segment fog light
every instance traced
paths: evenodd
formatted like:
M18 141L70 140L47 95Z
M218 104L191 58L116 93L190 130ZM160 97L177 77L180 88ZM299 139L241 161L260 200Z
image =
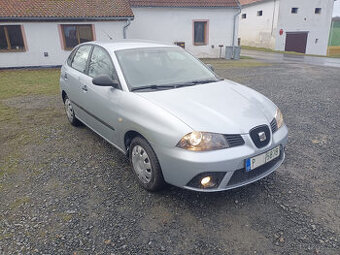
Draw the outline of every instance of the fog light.
M201 183L203 186L207 186L210 182L211 181L211 177L210 176L206 176L208 177L205 177L201 179Z
M218 187L226 173L227 172L205 172L197 175L192 179L188 182L187 186L200 189L213 189Z
M216 184L211 176L205 176L207 177L203 177L201 180L201 184L203 188L211 188L215 186L216 186Z

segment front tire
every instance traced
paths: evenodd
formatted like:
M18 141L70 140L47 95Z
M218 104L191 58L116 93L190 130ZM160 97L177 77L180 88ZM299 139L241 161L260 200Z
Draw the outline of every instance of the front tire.
M75 113L74 112L73 107L70 100L67 95L66 95L64 99L64 103L65 109L67 116L68 119L72 126L77 126L81 125L81 122L75 117Z
M159 162L155 153L149 143L143 138L138 136L134 138L131 142L129 151L129 155L130 163L140 185L145 189L149 191L156 191L161 189L165 187L165 183Z

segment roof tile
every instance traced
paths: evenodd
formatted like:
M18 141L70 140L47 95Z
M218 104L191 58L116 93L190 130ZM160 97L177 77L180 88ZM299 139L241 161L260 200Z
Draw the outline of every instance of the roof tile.
M129 4L128 0L5 0L0 0L0 18L4 19L5 18L58 18L104 18L127 17L133 17L133 14Z

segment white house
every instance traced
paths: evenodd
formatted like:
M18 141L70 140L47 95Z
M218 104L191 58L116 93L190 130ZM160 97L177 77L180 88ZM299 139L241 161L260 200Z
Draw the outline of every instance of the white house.
M123 32L128 20L133 19L133 14L129 4L128 0L61 0L55 1L47 0L33 0L29 1L23 0L0 0L0 68L13 67L42 66L52 66L61 65L67 57L74 46L82 42L94 40L104 41L111 40L119 40L123 39Z
M238 25L238 15L240 11L238 0L130 0L131 6L135 17L128 30L128 38L153 40L183 45L188 51L198 57L218 57L224 54L225 46L232 46L237 43Z
M171 43L177 43L199 57L219 57L220 53L224 54L224 46L231 46L236 43L238 30L238 15L240 11L238 0L90 0L0 0L0 68L15 67L46 66L57 66L62 64L69 54L71 49L79 43L94 40L102 41L113 40L120 40L124 38L150 40Z
M240 0L242 7L242 12L240 16L239 33L239 37L241 41L241 45L269 48L274 50L287 51L294 51L308 54L327 55L327 49L333 9L334 0L244 0Z

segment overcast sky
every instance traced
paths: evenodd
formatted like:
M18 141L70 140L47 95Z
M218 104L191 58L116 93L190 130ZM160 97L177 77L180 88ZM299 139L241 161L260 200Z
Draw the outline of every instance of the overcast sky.
M340 0L338 0L334 2L333 17L337 17L336 16L340 17Z

